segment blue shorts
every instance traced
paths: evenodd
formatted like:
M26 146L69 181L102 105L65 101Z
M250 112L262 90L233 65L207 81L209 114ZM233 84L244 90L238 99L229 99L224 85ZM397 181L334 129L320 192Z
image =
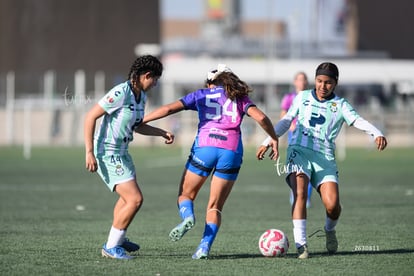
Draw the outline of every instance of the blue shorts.
M209 176L213 170L213 175L227 180L236 180L242 163L242 158L243 154L240 152L237 153L233 151L225 149L213 147L198 147L193 145L190 155L186 164L186 168L190 171L198 175L203 176Z
M333 182L338 183L338 171L337 166L335 160L328 158L323 154L303 147L297 146L289 146L287 152L287 157L285 171L288 174L286 178L287 183L290 185L289 180L289 175L292 173L302 173L306 174L309 179L312 185L316 190L322 183L329 182Z
M122 155L116 154L112 155L98 156L96 157L98 165L98 169L97 172L110 190L113 191L116 185L130 180L135 179L135 167L132 160L131 156L127 153Z

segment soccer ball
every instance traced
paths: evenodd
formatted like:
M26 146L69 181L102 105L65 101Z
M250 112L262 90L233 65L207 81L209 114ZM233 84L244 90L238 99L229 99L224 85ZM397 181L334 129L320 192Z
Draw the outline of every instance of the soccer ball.
M276 229L269 229L262 234L259 239L259 248L262 255L268 257L280 257L285 256L288 250L289 246L289 242L287 237L283 231Z

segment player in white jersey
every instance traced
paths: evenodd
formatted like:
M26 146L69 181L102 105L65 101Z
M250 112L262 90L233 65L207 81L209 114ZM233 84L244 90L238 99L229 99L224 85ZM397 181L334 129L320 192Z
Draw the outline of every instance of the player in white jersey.
M282 135L288 130L293 120L297 117L297 124L289 143L286 164L287 175L286 180L294 195L294 202L292 208L292 214L294 239L298 252L298 258L304 259L309 257L306 235L306 222L307 212L306 208L307 186L309 181L319 194L326 209L326 220L324 228L326 236L326 247L329 253L336 253L338 246L335 229L341 212L338 185L338 172L335 159L335 140L344 122L365 132L374 137L378 150L382 151L387 145L387 140L381 132L358 114L346 100L335 95L334 90L338 83L339 72L335 64L327 62L319 65L316 70L315 89L304 91L297 96L287 113L275 126L276 133ZM268 148L268 139L266 139L259 148L257 152L257 159L262 160Z
M162 73L163 67L160 61L155 57L148 55L137 58L132 65L128 76L128 80L112 88L86 115L84 125L84 133L86 156L86 169L92 172L97 172L110 190L115 192L120 196L113 210L113 220L107 241L102 247L102 256L118 259L130 259L134 257L129 255L125 251L132 252L138 250L140 246L126 239L126 230L141 206L143 198L136 179L135 168L131 157L128 152L128 143L133 140L134 131L144 135L163 136L168 144L173 142L174 136L169 132L142 123L146 99L146 92L156 85L158 80ZM93 139L96 121L103 116L99 129Z

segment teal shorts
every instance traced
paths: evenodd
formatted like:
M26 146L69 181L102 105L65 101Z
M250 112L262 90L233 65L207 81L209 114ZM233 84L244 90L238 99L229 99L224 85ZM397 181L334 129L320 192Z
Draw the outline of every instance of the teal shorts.
M127 153L119 156L119 154L99 156L96 157L98 165L98 169L97 172L110 190L114 191L115 185L126 182L130 180L135 179L136 174L135 169L131 156Z
M292 173L303 173L307 175L313 187L318 190L319 186L323 183L328 182L333 182L338 183L338 171L335 159L326 156L321 153L302 147L298 146L289 146L287 152L287 158L285 168L285 172L288 174L286 178L287 183L290 185L289 180L289 175Z

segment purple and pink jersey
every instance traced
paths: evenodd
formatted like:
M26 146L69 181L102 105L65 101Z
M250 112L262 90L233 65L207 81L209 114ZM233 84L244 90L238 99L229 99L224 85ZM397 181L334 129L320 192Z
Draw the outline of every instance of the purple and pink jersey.
M295 92L291 92L287 94L282 98L281 105L281 109L287 112L291 106L294 100L297 95L297 93ZM296 119L293 120L291 126L294 128L296 125Z
M211 146L230 150L237 151L241 145L241 133L240 126L243 118L248 108L256 105L246 96L233 101L226 97L226 93L223 87L200 89L189 94L180 99L186 109L198 111L199 120L197 138L198 146Z

